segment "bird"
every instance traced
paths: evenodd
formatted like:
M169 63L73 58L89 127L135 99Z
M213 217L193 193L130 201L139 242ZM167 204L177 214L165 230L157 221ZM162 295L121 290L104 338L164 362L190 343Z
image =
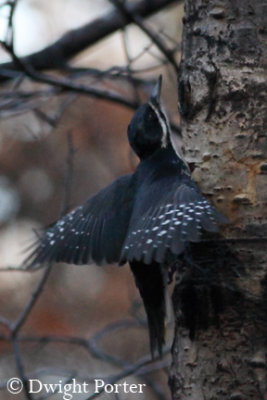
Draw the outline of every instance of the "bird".
M218 232L218 223L225 223L226 219L202 194L199 187L193 180L187 163L174 144L169 121L161 99L162 76L160 76L148 100L137 109L128 127L128 136L129 144L140 160L134 172L120 177L85 202L68 213L47 229L37 240L31 253L23 263L30 270L47 263L58 262L77 264L88 264L93 262L99 265L108 264L129 265L142 298L147 317L150 342L150 349L153 359L156 353L161 357L165 340L166 298L166 273L170 256L177 258L183 254L188 244L201 241L203 231Z

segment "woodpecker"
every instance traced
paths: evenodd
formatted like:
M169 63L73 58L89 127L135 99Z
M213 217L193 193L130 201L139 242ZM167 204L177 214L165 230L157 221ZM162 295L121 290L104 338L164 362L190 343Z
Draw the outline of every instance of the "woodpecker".
M25 262L27 267L33 269L44 263L61 262L76 264L87 264L91 262L98 264L116 263L122 265L128 262L143 300L148 321L152 358L157 350L161 356L164 343L166 274L170 254L176 258L183 253L190 242L200 242L202 231L218 231L217 222L226 222L225 218L217 211L201 193L199 187L192 179L187 164L173 145L169 122L161 102L161 90L162 80L160 76L148 102L140 106L135 113L128 127L128 137L130 145L141 161L134 172L121 177L56 222L40 237L32 252Z

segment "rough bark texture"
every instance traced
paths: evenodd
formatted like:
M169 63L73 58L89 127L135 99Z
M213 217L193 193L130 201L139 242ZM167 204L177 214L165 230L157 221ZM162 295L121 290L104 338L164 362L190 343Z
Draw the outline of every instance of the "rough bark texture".
M176 327L170 383L174 399L200 400L205 399L257 400L267 399L267 250L267 138L266 134L267 120L267 3L263 0L185 0L185 8L182 61L179 82L179 101L182 123L182 130L187 158L195 163L194 178L208 197L230 219L230 224L222 230L226 238L236 238L225 243L220 239L195 246L180 271L173 297L176 320Z

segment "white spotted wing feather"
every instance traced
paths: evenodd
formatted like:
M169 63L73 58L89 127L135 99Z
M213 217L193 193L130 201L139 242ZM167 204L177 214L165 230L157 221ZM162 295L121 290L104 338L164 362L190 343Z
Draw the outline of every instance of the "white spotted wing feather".
M153 184L148 191L146 196L142 198L137 206L137 211L133 210L133 214L127 236L123 247L121 260L134 261L132 260L142 261L148 264L153 260L162 263L168 250L177 255L182 253L187 242L197 242L201 240L201 235L203 230L215 232L218 231L217 222L226 222L226 219L211 205L207 199L203 197L195 183L188 177L184 177L183 181L176 186L172 183L162 181L161 191L154 191ZM138 217L142 209L144 210L143 215ZM151 205L147 207L142 206L146 204Z
M133 204L133 197L134 185L132 175L127 175L118 179L112 184L87 201L85 204L76 208L50 227L38 240L35 244L35 248L25 262L26 267L31 268L35 268L39 265L50 262L62 262L78 264L86 264L92 261L98 264L119 262L121 251L128 227Z

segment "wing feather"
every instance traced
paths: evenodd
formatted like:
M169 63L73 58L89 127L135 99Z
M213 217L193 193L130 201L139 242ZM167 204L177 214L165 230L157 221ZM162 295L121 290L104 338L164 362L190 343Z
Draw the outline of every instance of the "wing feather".
M148 265L152 260L162 263L168 251L178 255L183 252L187 242L197 242L201 240L201 235L203 230L214 232L218 231L217 222L226 222L226 220L209 202L201 193L197 185L193 182L189 176L176 177L162 177L145 190L141 188L142 196L136 201L127 236L123 246L121 260L134 261L132 260L142 261Z
M27 259L25 260L24 265L29 268L34 268L40 264L53 261L80 264L85 264L91 261L100 264L106 261L110 263L118 262L120 258L121 249L126 236L133 204L133 200L134 182L133 175L126 175L118 179L112 184L91 198L83 205L76 208L58 221L46 231L42 237L38 239L35 248Z

